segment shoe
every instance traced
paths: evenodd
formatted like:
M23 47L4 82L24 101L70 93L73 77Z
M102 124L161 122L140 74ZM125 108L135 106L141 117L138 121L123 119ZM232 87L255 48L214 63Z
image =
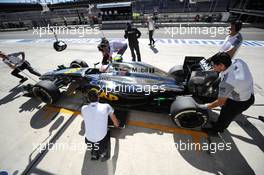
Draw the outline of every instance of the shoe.
M260 119L258 120L262 120L260 121L264 122L264 117L262 116L257 117Z
M101 156L101 162L107 161L110 157L108 156Z
M22 83L28 80L29 79L25 77L23 78L18 82L21 83Z
M91 155L91 159L92 161L100 159L99 158L99 156L95 155Z
M150 46L152 46L152 44L147 44Z
M109 156L105 153L104 153L100 155L100 159L102 163L103 162L109 159L111 157Z
M153 41L153 46L155 43L155 41Z

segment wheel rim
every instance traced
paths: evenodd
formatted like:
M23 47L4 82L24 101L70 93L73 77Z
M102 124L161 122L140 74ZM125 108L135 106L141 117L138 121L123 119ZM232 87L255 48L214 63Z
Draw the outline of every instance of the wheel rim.
M49 93L44 89L43 88L35 87L33 90L34 95L41 101L48 104L52 104L53 102L53 100Z
M185 110L187 111L183 111L175 115L173 119L176 124L181 127L186 128L194 128L203 126L207 121L207 117L203 114L194 110Z

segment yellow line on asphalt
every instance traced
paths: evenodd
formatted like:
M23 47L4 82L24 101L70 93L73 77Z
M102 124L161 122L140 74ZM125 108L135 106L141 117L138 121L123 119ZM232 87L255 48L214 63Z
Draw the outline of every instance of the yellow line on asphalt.
M60 113L67 114L71 115L76 116L81 114L80 111L65 109L66 108L61 108L47 105L44 107L45 112L46 111L56 112Z
M207 137L208 135L206 133L192 130L185 129L181 128L171 127L164 125L157 124L151 123L147 123L140 121L128 121L128 123L127 124L131 126L143 127L144 128L155 129L166 132L170 132L175 133L187 135L200 135L202 137Z
M205 137L206 139L208 136L207 134L203 132L185 129L181 128L171 127L164 125L156 124L152 123L148 123L140 121L130 121L132 120L128 121L127 125L132 126L140 127L145 128L157 130L165 132L181 134L191 136L193 140L195 143L199 143L201 138ZM72 116L76 116L80 114L81 114L80 111L66 109L47 105L47 106L44 107L44 110L48 112L55 112L72 115Z

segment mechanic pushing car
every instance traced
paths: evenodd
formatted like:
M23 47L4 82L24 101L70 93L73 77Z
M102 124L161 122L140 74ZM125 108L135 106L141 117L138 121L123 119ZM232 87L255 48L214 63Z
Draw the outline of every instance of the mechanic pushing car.
M212 63L214 71L219 72L221 80L219 87L218 99L211 103L206 104L202 105L197 105L202 109L211 109L216 107L221 106L220 114L217 122L212 122L212 128L203 128L203 130L209 133L213 133L222 132L227 128L235 117L240 114L244 111L248 109L255 101L253 89L253 79L249 69L247 65L243 60L239 59L233 59L231 62L231 58L228 53L221 52L223 53L219 53L212 57L211 63Z
M242 28L242 22L240 21L234 21L236 22L231 22L229 28L229 35L225 38L224 42L219 51L220 52L225 52L229 54L231 58L233 58L236 52L239 48L241 45L243 41L243 38L240 32L239 32Z
M101 51L103 56L101 69L100 70L101 72L105 72L108 66L108 64L112 62L112 61L121 62L122 60L122 56L126 50L127 48L127 44L119 41L113 41L109 42L104 36L98 46L98 50ZM116 53L116 55L113 55L113 53Z
M110 116L111 120L112 120L115 127L119 127L119 123L114 113L114 109L108 104L99 103L99 96L97 91L95 90L90 90L88 93L88 100L90 104L82 106L81 110L81 114L83 117L85 125L85 141L88 146L88 147L92 147L91 154L91 160L96 160L101 159L101 161L106 161L110 156L110 151L108 147L108 145L110 142L110 134L108 130L107 132L108 126L108 116Z
M141 33L137 28L132 27L131 23L127 23L127 29L126 27L124 38L127 38L128 39L129 47L131 51L132 59L132 61L136 61L136 57L134 51L136 51L137 59L138 62L142 61L141 60L141 58L138 39L139 37L140 39Z
M0 57L1 57L3 62L9 66L10 68L15 69L10 73L14 76L21 79L20 82L21 84L29 79L19 74L22 71L26 69L31 73L39 77L41 76L41 74L32 68L29 62L25 60L25 53L23 52L19 52L6 55L6 54L1 51L0 52ZM18 57L21 56L22 58L22 59Z

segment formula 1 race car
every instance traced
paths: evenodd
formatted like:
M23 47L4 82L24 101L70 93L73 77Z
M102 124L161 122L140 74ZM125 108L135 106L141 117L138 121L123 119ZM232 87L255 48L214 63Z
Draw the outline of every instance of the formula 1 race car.
M67 90L81 91L84 96L90 89L97 89L100 95L100 101L108 103L116 108L137 109L152 111L161 111L169 113L173 121L177 126L185 128L195 128L204 125L208 119L208 114L197 107L197 103L209 102L213 100L217 97L218 89L217 81L218 77L217 73L209 71L210 67L203 57L186 57L183 66L174 66L169 72L165 72L149 64L138 62L114 62L109 65L106 72L100 72L96 65L92 68L88 67L87 63L81 60L76 60L71 63L70 67L58 66L58 69L44 74L40 77L41 81L32 86L32 91L35 97L48 104L54 103L59 100L66 86Z

